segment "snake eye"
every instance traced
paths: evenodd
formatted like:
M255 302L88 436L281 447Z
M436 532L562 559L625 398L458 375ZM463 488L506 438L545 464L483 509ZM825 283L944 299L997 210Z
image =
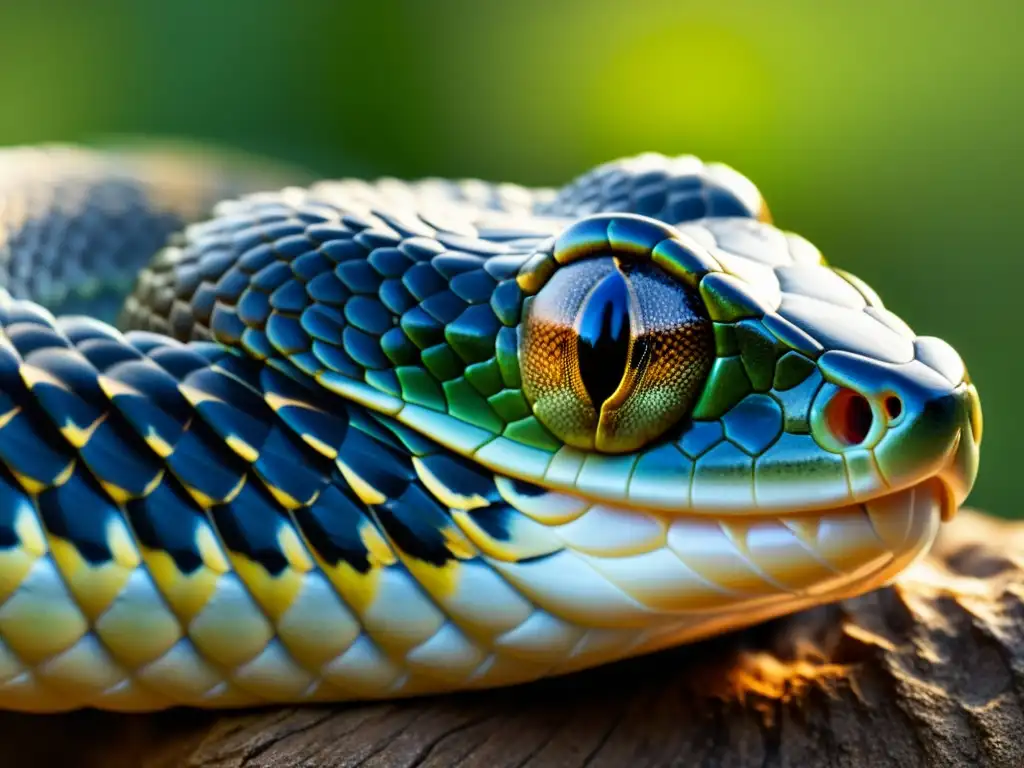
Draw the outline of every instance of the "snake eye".
M712 324L697 292L649 261L629 260L607 254L570 263L556 270L529 304L520 339L520 358L524 391L538 419L564 442L575 447L613 453L633 451L657 437L687 414L700 391L715 356Z

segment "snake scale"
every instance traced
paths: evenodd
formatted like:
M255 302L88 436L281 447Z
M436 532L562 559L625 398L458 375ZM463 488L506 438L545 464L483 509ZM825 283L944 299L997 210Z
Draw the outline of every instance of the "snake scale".
M90 707L125 711L377 699L511 685L654 651L872 589L894 578L926 550L975 482L982 425L978 395L957 352L937 338L916 335L862 280L827 263L809 241L774 226L758 188L734 170L693 158L644 154L597 166L560 189L437 179L282 183L183 154L46 146L0 150L0 708L44 712Z

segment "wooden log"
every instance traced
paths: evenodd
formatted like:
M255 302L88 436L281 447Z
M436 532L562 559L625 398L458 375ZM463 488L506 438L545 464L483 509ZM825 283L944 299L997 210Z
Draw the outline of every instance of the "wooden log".
M931 556L886 589L725 637L537 684L476 694L391 703L219 713L176 711L147 716L121 716L88 711L58 716L0 715L0 748L4 765L121 766L220 768L307 766L419 767L574 766L604 767L679 766L768 768L966 766L1024 767L1024 523L1010 523L964 511L943 533Z

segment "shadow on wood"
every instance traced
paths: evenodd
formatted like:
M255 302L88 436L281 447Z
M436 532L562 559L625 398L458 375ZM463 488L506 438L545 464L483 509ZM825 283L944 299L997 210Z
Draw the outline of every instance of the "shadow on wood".
M565 766L665 766L872 766L1023 766L1024 757L1024 523L1012 524L964 511L946 530L929 559L904 575L896 586L719 639L533 685L475 694L383 704L272 710L225 714L177 711L150 716L122 716L93 712L56 716L0 715L4 765L253 767L258 766Z

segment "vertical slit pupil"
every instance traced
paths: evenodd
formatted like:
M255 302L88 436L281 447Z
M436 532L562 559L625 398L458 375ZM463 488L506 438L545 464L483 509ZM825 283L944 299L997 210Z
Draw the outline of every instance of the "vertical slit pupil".
M629 295L625 276L617 269L604 277L591 293L582 309L578 331L579 337L578 349L580 373L583 384L595 408L599 408L615 391L621 382L625 371L629 353L630 331Z

